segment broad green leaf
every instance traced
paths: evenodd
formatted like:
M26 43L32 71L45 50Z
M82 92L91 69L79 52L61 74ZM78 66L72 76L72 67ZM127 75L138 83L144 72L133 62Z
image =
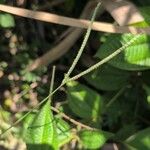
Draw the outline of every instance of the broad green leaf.
M108 139L113 136L113 134L108 132L100 131L94 131L84 130L80 132L79 135L81 143L82 144L84 148L89 149L97 149L103 146Z
M129 145L137 149L138 150L149 150L150 148L150 128L148 128L143 130L142 130L133 135L126 140L125 142Z
M129 76L130 75L129 72L124 71L113 67L109 65L105 65L100 68L99 68L93 72L85 76L85 78L87 81L88 82L92 85L98 89L103 90L116 90L127 85Z
M110 107L105 107L105 125L109 126L110 128L117 125L117 127L120 126L119 128L126 124L130 124L134 123L135 119L135 114L137 114L138 116L136 109L137 100L139 100L142 102L140 103L139 104L139 110L142 104L143 107L143 102L145 97L143 98L140 93L142 88L138 88L140 87L135 85L134 86L130 86L124 89L122 93L119 97L116 97L114 101L108 106ZM106 94L103 96L105 100L103 101L107 102L106 105L109 104L111 99L117 94L116 90L115 92Z
M36 117L36 113L34 112L33 114L33 112L29 114L25 119L23 123L23 128L22 135L26 143L28 143L29 138L28 137L28 129L32 123L35 117Z
M74 81L67 83L68 90L67 94L68 98L69 106L74 113L78 116L82 118L91 119L94 121L95 120L99 119L100 116L102 111L102 97L97 93L91 89L85 86Z
M150 36L145 34L139 36L141 37L137 39L134 43L129 46L120 54L111 60L109 63L114 66L121 69L134 71L135 70L140 70L149 69L150 67ZM108 37L105 43L101 46L96 55L98 57L101 59L105 58L106 57L122 46L124 45L134 37L137 35L127 34L113 34ZM145 19L144 22L139 22L132 25L132 26L141 27L146 27L150 26L150 16L149 9L150 7L145 7L140 9L141 13Z
M14 27L15 26L15 22L13 16L9 14L0 14L0 26L5 27L3 28L7 28Z
M71 128L68 123L63 120L60 118L56 118L57 133L58 137L58 141L59 147L60 147L67 143L73 138L73 134L71 132Z
M49 100L41 109L37 114L31 117L32 116L28 116L30 117L26 123L25 128L25 140L27 145L27 149L30 150L49 150L49 149L56 150L58 149L57 141L57 137L55 123L50 107Z
M137 39L134 43L129 46L121 53L110 61L108 63L118 68L126 70L140 70L149 69L150 67L150 36L144 34L139 36L141 37ZM106 41L101 47L98 51L96 55L98 57L101 59L105 58L106 57L111 54L119 48L124 45L134 37L136 35L128 34L121 34L123 35L117 34L112 34L114 35L110 35Z

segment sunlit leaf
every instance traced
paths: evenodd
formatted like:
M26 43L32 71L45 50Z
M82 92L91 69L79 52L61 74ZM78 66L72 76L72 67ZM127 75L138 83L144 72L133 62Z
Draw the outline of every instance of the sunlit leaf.
M96 149L102 147L109 138L113 136L113 134L108 132L100 131L95 131L83 130L85 131L81 131L79 134L80 139L82 144L84 148L89 149Z
M14 27L15 26L15 22L13 16L9 14L0 14L0 26L1 26L5 28Z
M26 128L25 135L24 135L27 145L27 149L30 150L42 150L42 149L46 150L53 149L51 150L56 150L58 149L57 142L57 137L55 123L50 107L49 102L47 102L41 109L37 114L31 117L30 115L30 117L26 123L25 128Z
M78 116L82 118L97 120L100 116L102 111L102 97L97 93L91 89L85 86L74 81L67 83L68 90L67 95L68 97L69 105L72 111Z
M59 147L60 147L67 143L73 138L73 134L71 132L71 128L68 123L63 120L60 118L54 118L56 119L57 133L58 137L58 141Z
M129 46L122 52L117 56L110 61L108 62L112 65L118 68L128 70L140 70L149 69L150 67L150 36L145 34L142 34L136 41ZM127 34L113 34L109 36L108 37L105 43L101 46L96 55L98 57L101 59L102 59L113 53L116 50L124 45L128 42L134 37L137 35ZM145 19L144 22L140 22L132 25L139 27L148 27L150 24L150 19L149 7L145 7L147 8L142 8L140 9L141 13Z
M107 63L109 63L118 68L126 70L140 70L149 69L150 67L150 36L144 34L139 36L141 37L137 39L134 43L129 46L122 52L117 56ZM101 46L96 55L98 57L101 59L105 58L106 57L111 54L119 48L126 44L129 41L136 35L128 34L121 34L123 35L117 34L112 34L114 35L110 35L105 43Z

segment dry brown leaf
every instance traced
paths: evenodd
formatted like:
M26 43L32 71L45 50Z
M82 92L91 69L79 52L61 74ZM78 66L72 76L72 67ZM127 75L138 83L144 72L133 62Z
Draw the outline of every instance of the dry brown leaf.
M102 4L120 26L128 25L134 23L144 21L144 19L142 15L141 15L139 10L137 8L133 3L126 0L102 0Z

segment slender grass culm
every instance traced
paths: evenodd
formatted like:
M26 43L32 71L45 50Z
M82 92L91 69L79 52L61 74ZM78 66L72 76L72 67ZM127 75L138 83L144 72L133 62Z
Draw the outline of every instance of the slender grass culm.
M93 23L98 10L100 6L101 2L99 2L94 10L93 14L91 18L91 22L88 28L86 33L82 44L80 49L79 50L79 51L69 70L62 81L62 82L54 91L50 91L49 95L40 102L33 108L24 115L19 119L12 125L2 133L1 132L0 137L13 127L15 126L28 116L34 109L36 109L49 99L52 95L58 91L61 87L65 85L67 80L69 77L69 76L75 67L78 61L81 56L82 53L84 49L88 39L90 35L92 24Z
M124 45L118 49L113 53L108 56L86 70L73 77L70 77L70 75L74 69L80 58L87 42L89 36L91 31L92 24L94 20L98 9L101 3L99 2L96 7L92 16L91 23L87 31L82 44L80 49L79 50L77 55L72 64L70 68L64 77L64 78L61 83L54 91L50 91L50 94L44 99L40 102L33 108L29 111L23 116L19 119L7 129L3 132L0 134L0 138L1 137L8 131L13 127L19 123L26 117L35 109L36 109L40 106L45 102L55 93L63 86L68 82L75 80L92 71L96 69L105 63L106 63L122 52L122 51L130 45L136 40L139 38L139 35L136 36L129 41Z
M66 73L64 78L62 82L62 84L66 82L67 82L68 79L70 75L73 71L79 60L82 54L87 42L91 32L91 28L94 21L99 7L100 7L101 3L99 2L94 11L90 24L85 35L84 39L80 48L71 66L67 73Z

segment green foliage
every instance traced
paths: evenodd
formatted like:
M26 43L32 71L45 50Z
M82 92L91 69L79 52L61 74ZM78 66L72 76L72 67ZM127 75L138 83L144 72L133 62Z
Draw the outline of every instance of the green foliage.
M9 14L7 14L3 13L5 14L0 14L0 26L6 28L14 27L15 26L15 22L13 16Z
M142 34L138 40L125 49L123 52L110 61L108 62L112 65L120 69L127 70L133 70L131 71L140 70L149 69L150 67L150 52L149 48L150 38L148 35ZM96 55L97 57L101 58L101 59L106 57L112 53L117 49L123 45L128 41L134 37L134 35L130 34L122 34L120 35L116 34L112 34L114 35L110 35L107 40L101 47L98 51Z
M67 93L69 106L72 111L78 116L82 118L89 119L95 121L100 119L102 110L102 97L97 93L91 89L85 86L74 81L67 83Z
M82 144L85 149L97 149L103 146L106 141L111 137L114 135L111 133L106 132L102 131L94 131L84 130L80 132L79 135L80 139Z
M57 133L58 137L57 136L58 140L58 143L59 147L63 146L64 145L70 141L72 138L73 140L73 135L70 130L71 130L71 128L69 124L63 120L59 118L55 118L55 120L57 127L57 131L56 129Z
M149 51L150 44L149 46L150 40L150 36L145 34L141 34L139 38L133 43L129 46L120 54L109 62L109 63L115 67L119 68L119 69L135 71L138 70L142 70L149 69L150 67L150 49ZM106 57L112 53L117 49L129 41L134 37L137 35L127 34L113 34L109 36L108 36L106 41L100 48L96 54L97 57L101 59L105 58ZM141 13L145 19L144 22L139 22L134 24L134 26L141 27L148 27L149 25L149 18L150 14L148 10L149 10L149 7L145 7L140 9Z
M84 76L81 83L74 81L68 82L64 88L60 87L62 93L55 96L52 104L68 116L68 122L64 121L60 114L52 113L49 101L44 104L39 110L29 114L24 123L23 136L29 150L43 150L71 149L70 145L77 149L99 149L107 142L114 143L125 146L129 149L135 150L146 150L150 149L150 128L149 128L150 104L150 35L142 34L140 38L129 46L120 54L104 65L90 73ZM48 90L49 69L43 67L39 70L32 72L26 72L26 67L32 60L44 54L46 50L53 46L48 43L54 43L58 36L63 30L57 29L51 29L52 26L47 25L31 20L26 21L26 19L21 20L21 25L18 17L15 24L13 16L1 12L0 17L1 34L0 39L1 52L0 50L0 76L2 89L0 90L2 99L2 107L4 101L4 107L7 100L11 101L12 106L9 105L11 112L6 111L0 110L6 117L0 116L0 123L1 132L5 131L6 127L2 125L16 119L18 115L22 116L18 109L17 104L23 104L23 108L30 107L30 103L47 96ZM136 35L128 34L106 34L98 33L100 41L102 46L97 50L96 57L100 60L106 57L131 40ZM86 1L67 0L59 11L64 11L64 15L70 13L71 16L76 16ZM70 56L75 54L66 53L67 57L62 59L56 63L62 70L58 70L58 76L56 72L56 85L59 83L63 75L62 71L64 68L68 67L68 62L72 61ZM139 8L146 21L134 23L132 26L141 27L149 27L150 15L149 7ZM42 2L38 1L36 5L31 3L31 6L39 9ZM91 40L88 46L90 50L86 52L91 58L91 52L93 55L93 50L90 46ZM83 127L81 123L86 125L98 129L96 130L87 130L86 126ZM81 70L86 69L82 64L76 69ZM12 44L16 49L16 53L11 53L12 48ZM10 114L16 109L18 112L16 116ZM17 132L20 128L16 127L14 134L18 136ZM144 5L149 1L140 2ZM19 76L15 80L14 74ZM38 87L31 88L33 84ZM72 73L74 66L68 76ZM71 121L72 117L76 122ZM0 0L0 4L5 1ZM7 80L10 84L5 84ZM75 46L79 47L78 42ZM31 8L28 2L28 8ZM76 8L77 12L73 13ZM14 99L18 96L21 98ZM59 4L56 8L59 9Z
M88 82L96 88L100 90L106 90L110 91L117 90L127 85L128 84L129 74L130 76L129 72L123 71L119 69L113 67L109 65L105 65L100 68L99 68L91 73L86 75L85 78L87 81Z
M50 107L50 105L49 100L40 110L37 114L33 116L29 116L29 118L27 122L25 124L25 135L24 135L27 145L27 149L30 150L35 150L35 149L39 150L46 149L44 150L54 149L54 150L58 149L58 144L56 130L55 121L52 114Z
M33 82L38 81L39 77L40 76L36 76L38 75L32 72L22 72L22 73L24 80L25 81L29 82Z
M6 1L4 0L0 0L0 3L4 3Z
M138 129L138 126L134 123L130 124L124 124L121 128L116 134L114 138L115 140L119 141L123 141L127 139L129 137L136 133Z
M135 149L142 150L149 150L150 148L150 128L149 128L142 130L133 135L126 140L125 142L129 145L135 148Z
M115 100L109 107L106 107L105 112L106 118L105 124L111 128L112 128L112 125L115 128L122 128L126 126L126 124L133 126L136 120L136 116L140 114L141 115L143 110L146 113L148 113L147 109L147 105L145 105L145 97L141 87L135 86L134 87L126 88L122 94L118 97ZM108 104L110 100L111 100L113 96L111 94L107 94L105 97L105 102L106 100ZM141 111L140 107L144 108Z

